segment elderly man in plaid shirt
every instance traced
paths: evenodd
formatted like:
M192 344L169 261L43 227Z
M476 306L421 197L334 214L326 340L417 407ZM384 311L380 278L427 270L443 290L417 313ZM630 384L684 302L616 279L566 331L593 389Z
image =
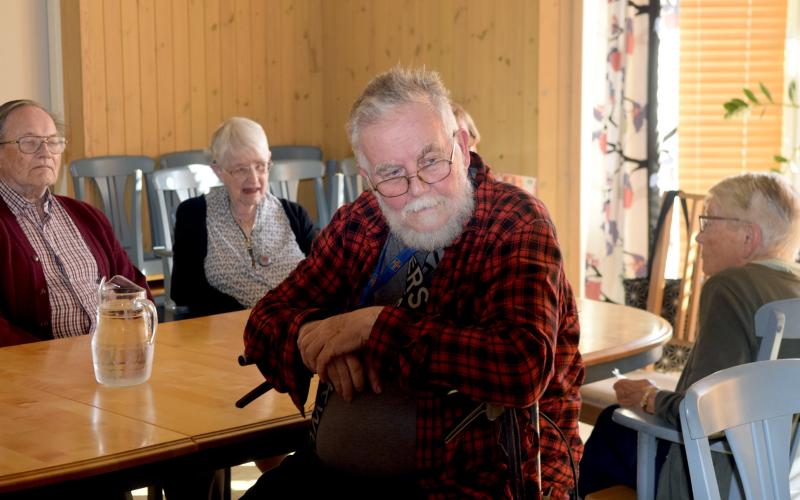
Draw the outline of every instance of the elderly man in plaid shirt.
M469 153L467 132L457 127L446 90L435 72L394 68L371 81L352 108L347 130L362 174L372 188L353 203L341 208L313 245L312 252L282 284L268 293L253 310L245 331L245 352L278 391L288 392L301 412L315 373L319 379L309 448L287 458L278 468L265 474L244 498L343 494L349 497L396 498L535 498L543 493L566 499L574 482L568 453L577 461L583 452L577 426L584 369L578 349L579 327L574 295L565 277L554 226L543 203L515 187L496 181L477 153ZM533 410L535 403L560 428L566 439L562 441L553 425L543 422L537 438Z

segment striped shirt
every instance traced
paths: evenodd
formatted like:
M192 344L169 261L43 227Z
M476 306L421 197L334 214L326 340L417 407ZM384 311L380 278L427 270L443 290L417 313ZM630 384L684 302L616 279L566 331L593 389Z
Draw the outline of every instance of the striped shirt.
M57 199L47 190L44 195L43 215L39 214L36 204L24 198L0 180L0 195L16 218L41 263L48 288L52 329L54 338L82 335L93 331L96 321L98 274L97 264L77 228Z

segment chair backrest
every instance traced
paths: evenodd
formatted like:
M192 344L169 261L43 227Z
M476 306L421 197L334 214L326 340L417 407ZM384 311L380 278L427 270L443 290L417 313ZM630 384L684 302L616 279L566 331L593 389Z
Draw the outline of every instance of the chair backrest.
M210 165L210 160L206 155L204 149L196 149L162 154L159 158L159 164L161 169L180 167L191 165ZM164 238L166 228L162 226L160 217L157 211L158 202L155 187L152 182L152 174L146 176L147 196L151 214L151 234L154 247L166 247L166 241Z
M299 182L303 180L313 181L317 207L318 227L324 227L330 219L324 188L325 164L320 160L273 160L274 162L269 174L270 191L276 196L297 202L297 198Z
M703 212L706 195L685 193L681 192L681 197L686 200L689 225L686 232L680 290L679 294L674 326L673 339L693 343L697 335L697 321L702 275L701 257L695 237L699 231L699 217ZM664 294L666 261L670 242L672 214L676 203L680 206L680 197L676 197L666 216L666 222L657 235L653 254L648 293L647 310L661 316ZM680 215L681 226L685 226L683 215Z
M319 147L304 145L277 145L270 147L272 161L283 160L316 160L321 161L323 157L322 151Z
M162 254L164 281L164 288L168 306L172 308L171 295L172 250L174 239L175 214L179 204L187 199L207 193L211 188L222 184L210 166L199 164L190 164L190 165L161 169L151 174L151 179L156 195L157 219L162 230L162 236L164 252Z
M800 377L800 359L782 359L754 362L718 371L698 381L689 388L680 406L680 416L694 499L720 499L720 494L713 466L708 436L723 431L732 451L744 494L747 499L789 499L790 446L793 416L800 411L800 384L790 382Z
M190 165L161 169L152 173L151 177L156 194L158 218L163 228L164 248L171 251L174 238L175 213L179 204L187 199L201 195L209 192L211 188L223 185L210 166L199 164Z
M353 202L361 193L364 189L363 180L358 169L355 158L352 157L337 161L337 171L330 178L330 189L329 193L330 215L332 216L343 204Z
M760 307L755 314L755 331L757 336L762 338L757 358L758 360L777 359L782 339L800 339L800 298L788 299L770 302Z
M93 179L99 191L104 211L111 222L115 234L133 262L139 269L144 270L144 259L142 235L142 220L141 199L143 175L153 171L155 162L152 158L145 156L107 156L75 160L70 163L70 171L72 175L76 197L86 201L83 178ZM126 192L130 193L131 207L130 213L126 209Z

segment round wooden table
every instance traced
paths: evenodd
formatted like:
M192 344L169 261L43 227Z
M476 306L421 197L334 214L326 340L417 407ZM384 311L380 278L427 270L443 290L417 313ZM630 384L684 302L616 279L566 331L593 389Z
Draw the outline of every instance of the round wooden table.
M644 310L627 306L585 299L579 299L577 303L579 311L581 334L579 347L586 367L586 384L612 376L611 369L618 368L622 373L634 370L655 362L661 357L663 345L672 337L672 326L664 319Z

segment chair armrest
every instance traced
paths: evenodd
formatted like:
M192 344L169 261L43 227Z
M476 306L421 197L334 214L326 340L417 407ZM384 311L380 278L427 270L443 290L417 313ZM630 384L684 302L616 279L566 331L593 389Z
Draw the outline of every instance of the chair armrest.
M615 410L612 418L614 422L642 433L652 435L657 438L681 444L683 443L682 435L680 431L666 423L663 419L640 410L635 410L624 408L620 408Z
M154 254L162 259L169 258L173 257L174 253L172 250L167 250L163 247L157 246L153 248L153 252Z

